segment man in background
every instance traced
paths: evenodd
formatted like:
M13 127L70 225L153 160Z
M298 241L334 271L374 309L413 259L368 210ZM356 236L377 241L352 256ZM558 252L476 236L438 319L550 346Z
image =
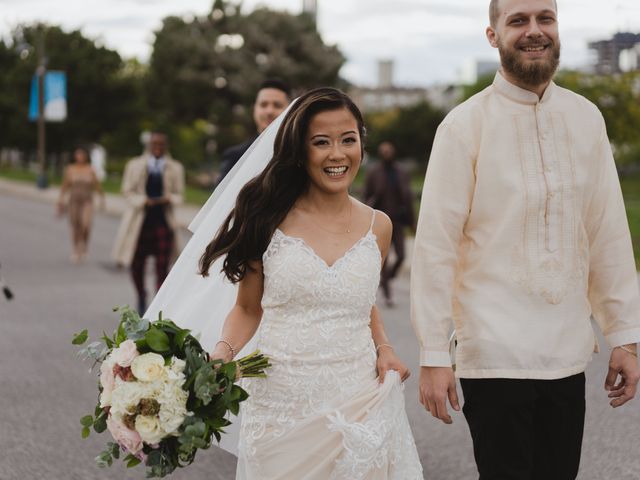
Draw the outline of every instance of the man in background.
M408 227L415 228L415 221L413 203L413 197L410 186L410 175L396 162L396 148L390 141L385 141L378 146L378 154L380 161L368 169L365 183L364 200L366 204L387 214L391 219L393 226L393 233L391 242L394 252L392 263L388 256L382 268L380 285L383 290L386 303L389 307L394 305L390 283L396 276L405 258L405 229Z
M257 133L245 142L231 147L223 152L220 173L217 183L219 184L234 166L258 136L290 103L290 91L289 86L279 79L267 79L259 87L253 109L253 119L256 127Z
M145 270L145 262L148 256L155 256L156 276L156 288L160 287L167 275L171 263L177 256L178 248L176 236L177 225L174 214L174 207L182 203L185 181L184 169L180 162L173 160L168 152L168 139L165 133L153 132L150 137L148 152L127 162L122 181L122 194L128 202L118 232L112 255L115 261L122 266L130 266L132 279L137 293L138 303L138 311L143 315L147 305L147 297L144 278Z

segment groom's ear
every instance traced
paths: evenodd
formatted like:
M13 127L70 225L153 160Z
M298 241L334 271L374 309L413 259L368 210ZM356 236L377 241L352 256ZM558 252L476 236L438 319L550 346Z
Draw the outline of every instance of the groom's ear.
M486 28L486 36L491 46L495 48L498 48L497 35L493 27L490 26Z

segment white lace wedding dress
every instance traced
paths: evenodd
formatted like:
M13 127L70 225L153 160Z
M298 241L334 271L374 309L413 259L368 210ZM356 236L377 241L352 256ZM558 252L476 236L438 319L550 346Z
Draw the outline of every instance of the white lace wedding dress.
M376 377L376 355L369 324L379 280L381 258L375 235L371 230L330 267L301 239L287 236L281 230L276 231L263 257L264 279L263 316L258 333L258 348L270 357L273 367L269 369L267 378L245 380L250 397L242 406L237 479L246 480L358 480L422 480L422 470L406 415L401 384L397 372L389 372L381 386Z

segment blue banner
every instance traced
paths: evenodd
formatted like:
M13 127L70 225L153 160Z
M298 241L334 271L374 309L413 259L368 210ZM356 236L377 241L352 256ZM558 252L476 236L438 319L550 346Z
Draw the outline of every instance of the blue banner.
M67 114L66 89L66 76L65 72L57 71L49 71L45 73L44 82L44 117L46 121L55 122L65 121ZM31 84L31 90L29 110L29 120L37 120L38 116L38 103L39 99L38 92L38 76L34 74Z

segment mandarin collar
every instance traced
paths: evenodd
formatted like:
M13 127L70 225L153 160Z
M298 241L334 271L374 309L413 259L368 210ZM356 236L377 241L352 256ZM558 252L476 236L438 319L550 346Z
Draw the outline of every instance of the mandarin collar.
M552 79L544 92L542 98L539 98L535 93L515 85L510 82L498 71L494 78L493 87L497 92L518 103L529 105L535 105L539 103L543 103L548 102L556 86Z

